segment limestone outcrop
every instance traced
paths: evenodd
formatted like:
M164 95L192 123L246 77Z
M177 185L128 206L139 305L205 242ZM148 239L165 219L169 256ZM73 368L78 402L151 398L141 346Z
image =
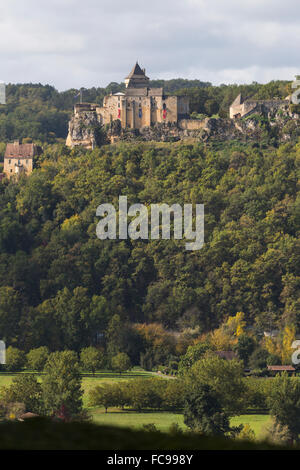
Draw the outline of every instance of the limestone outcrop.
M72 148L76 146L80 145L88 149L92 149L96 146L101 144L100 140L101 126L98 120L97 115L95 111L85 111L81 113L74 113L69 123L69 129L67 138L66 145Z

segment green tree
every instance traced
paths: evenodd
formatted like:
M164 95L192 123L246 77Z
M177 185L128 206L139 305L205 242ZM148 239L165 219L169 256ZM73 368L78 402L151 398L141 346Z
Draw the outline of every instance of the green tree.
M292 436L292 440L297 441L299 440L300 428L300 384L298 379L289 377L286 371L280 375L278 373L273 380L268 402L270 411L270 415L274 417L275 421L282 427L287 426Z
M4 286L0 288L0 326L1 338L5 340L6 342L10 341L15 340L18 333L18 327L21 315L22 308L22 304L20 295L12 287Z
M249 359L249 365L251 369L262 369L266 368L269 355L268 351L262 348L257 348L251 355Z
M116 356L112 357L111 361L112 369L120 373L124 372L130 369L131 367L131 363L130 359L126 353L118 353Z
M200 342L195 345L192 345L188 346L186 353L182 356L181 356L179 364L178 369L179 374L183 374L185 372L196 362L203 356L208 349L209 347L206 343L202 343Z
M103 364L103 354L99 350L94 347L90 346L81 350L80 357L81 367L82 365L83 370L92 372L94 376L96 369L100 369Z
M249 358L253 352L255 347L255 342L252 337L245 335L247 334L240 334L242 335L238 336L238 341L234 349L237 353L239 358L243 361L245 366L249 365L248 364Z
M124 326L119 315L115 314L110 319L106 333L107 347L107 351L111 358L119 353L122 346L124 334Z
M40 347L35 349L33 349L26 355L27 361L27 367L32 370L40 371L44 369L46 363L49 356L49 351L47 347L43 346Z
M103 406L105 409L105 413L107 413L108 407L120 406L120 392L119 387L115 384L107 384L103 385L99 385L92 389L89 393L89 406Z
M25 357L24 352L15 347L9 346L6 351L6 362L5 369L9 371L18 371L22 370L25 364Z
M208 353L203 359L201 359L194 364L185 375L187 389L197 388L200 384L208 384L217 395L222 406L226 413L230 415L240 414L244 410L245 404L244 400L245 386L243 382L243 365L240 361L234 360L225 360L212 353Z
M26 411L28 411L39 414L43 413L42 391L41 386L36 377L32 375L23 374L13 378L11 385L5 389L4 399L7 405L10 403L23 403Z
M128 400L128 405L134 409L140 411L144 409L162 409L164 397L164 393L167 383L166 381L157 378L149 379L141 379L133 380L129 381L127 386Z
M43 379L42 385L43 401L48 415L59 415L64 409L64 413L69 419L76 418L82 410L82 398L83 392L81 388L81 379L78 360L75 352L71 351L65 351L61 352L56 352L51 354L48 359L44 371L45 375Z
M222 408L219 398L215 391L208 384L198 384L197 388L189 393L187 393L184 408L184 423L193 431L210 436L224 436L230 431L229 418Z

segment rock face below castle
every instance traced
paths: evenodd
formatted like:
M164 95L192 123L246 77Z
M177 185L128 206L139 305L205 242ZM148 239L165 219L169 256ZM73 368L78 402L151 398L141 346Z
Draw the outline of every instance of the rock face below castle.
M99 133L101 128L101 124L98 118L96 111L97 106L89 103L76 104L74 110L74 114L71 119L69 123L69 127L68 136L66 141L66 145L72 148L76 146L80 145L88 149L92 149L96 146L100 144L99 139Z
M279 143L288 141L292 138L300 136L300 118L298 114L294 114L287 111L283 113L281 109L269 120L265 118L261 120L257 119L257 115L249 116L245 119L223 119L207 118L202 120L194 119L183 119L178 121L178 123L157 123L151 126L145 126L139 129L133 129L129 128L123 129L119 120L113 121L110 126L106 129L105 133L106 143L112 143L119 141L133 141L137 139L144 141L171 142L191 139L204 142L213 140L218 141L226 141L233 140L258 142L266 138L266 135L275 136ZM103 143L104 134L103 129L98 120L96 112L93 113L79 113L70 120L68 142L71 147L78 145L91 149Z

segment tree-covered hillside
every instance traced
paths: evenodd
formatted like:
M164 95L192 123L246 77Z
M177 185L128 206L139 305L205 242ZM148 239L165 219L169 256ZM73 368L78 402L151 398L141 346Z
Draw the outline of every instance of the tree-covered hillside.
M69 348L77 350L96 341L96 333L105 333L112 315L118 314L123 322L147 323L156 322L171 330L198 326L204 332L215 328L230 315L243 311L248 325L295 324L300 328L300 249L299 234L300 214L299 181L300 143L286 144L276 148L259 148L257 144L245 145L234 143L230 145L130 143L107 146L91 151L79 149L70 150L62 145L45 145L45 152L31 176L18 182L1 182L0 188L0 330L7 343L26 349L43 345L52 349ZM96 208L100 203L112 202L117 209L119 195L128 195L128 203L205 203L205 245L200 251L185 251L185 240L134 241L130 240L99 240L96 236Z

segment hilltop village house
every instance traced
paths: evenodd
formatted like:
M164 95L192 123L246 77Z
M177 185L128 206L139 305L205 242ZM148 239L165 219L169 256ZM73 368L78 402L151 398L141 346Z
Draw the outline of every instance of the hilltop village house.
M3 171L7 178L9 179L14 176L18 177L19 175L24 174L28 175L32 172L33 168L33 162L34 156L42 154L42 148L32 143L21 144L19 141L15 141L15 142L7 144L4 159L4 167Z

